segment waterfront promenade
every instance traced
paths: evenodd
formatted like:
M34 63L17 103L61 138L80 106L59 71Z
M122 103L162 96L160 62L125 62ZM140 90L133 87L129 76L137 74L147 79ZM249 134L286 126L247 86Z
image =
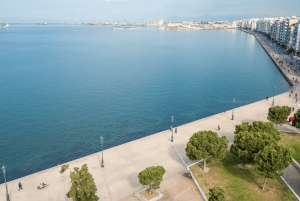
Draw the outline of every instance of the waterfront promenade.
M147 167L157 165L161 165L165 167L166 171L164 178L178 178L178 174L183 174L185 167L175 148L176 147L186 164L193 163L185 156L185 148L188 141L194 132L202 130L211 130L219 133L220 136L225 135L232 144L234 136L235 125L246 121L251 122L258 120L267 121L268 110L272 103L272 96L267 100L263 100L244 106L234 109L234 122L231 118L232 112L231 108L225 108L227 111L183 125L177 127L177 134L174 134L174 147L170 140L171 132L168 130L118 146L105 150L104 155L105 167L101 169L101 153L92 154L69 163L71 167L79 167L87 162L90 171L94 178L98 189L98 194L101 200L121 200L131 195L136 191L142 188L138 181L138 173ZM8 185L11 201L50 201L65 201L70 200L65 195L70 187L70 180L68 171L61 175L59 172L61 166L57 166L47 170L9 182ZM299 109L298 105L293 97L289 98L289 92L275 96L275 105L285 105ZM284 63L282 71L291 81L296 78L300 79L293 71L288 72L287 67L284 70ZM280 126L280 130L299 133L299 130L287 124ZM0 196L1 200L5 198L5 184L0 184ZM42 181L50 185L44 189L40 190L36 189ZM300 86L296 85L293 92L300 94ZM18 191L18 183L20 180L23 185L23 190ZM221 131L217 129L218 125L221 125ZM180 179L192 181L185 177ZM269 51L267 44L264 48ZM271 95L274 89L270 89ZM168 193L162 189L162 193ZM196 196L193 200L199 200ZM274 58L276 62L276 56L274 53ZM183 200L179 198L173 200ZM9 174L9 168L6 173ZM296 174L293 178L297 178ZM270 54L272 55L271 49Z

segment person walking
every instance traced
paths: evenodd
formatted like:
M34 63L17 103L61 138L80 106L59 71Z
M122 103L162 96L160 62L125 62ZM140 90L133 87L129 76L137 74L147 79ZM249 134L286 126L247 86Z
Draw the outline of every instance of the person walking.
M220 130L220 125L218 125L218 130Z
M292 111L294 112L294 107L292 107Z
M291 96L291 94L289 94L289 99Z
M177 126L175 129L175 135L177 132Z
M22 190L22 186L21 182L18 183L19 191Z

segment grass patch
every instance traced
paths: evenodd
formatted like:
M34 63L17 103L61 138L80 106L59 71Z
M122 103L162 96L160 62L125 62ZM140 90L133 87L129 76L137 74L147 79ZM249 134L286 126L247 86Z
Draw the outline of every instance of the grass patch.
M140 191L140 195L147 199L148 200L150 200L155 197L159 195L160 194L158 194L154 191L153 190L152 194L149 194L148 190L146 190L141 192Z
M283 144L289 146L293 149L294 153L293 152L293 157L299 164L300 162L300 136L299 134L287 133L281 133L281 137L280 144Z
M228 151L225 158L221 160L208 160L207 164L210 169L208 173L203 173L201 167L202 164L199 165L195 165L190 168L194 174L205 194L209 197L209 189L218 186L225 190L226 196L226 200L233 201L237 200L250 201L264 201L266 200L279 201L283 200L288 201L293 201L297 199L294 196L282 181L279 177L275 179L268 179L264 191L261 189L264 179L264 178L257 175L254 171L254 165L241 165L242 161Z

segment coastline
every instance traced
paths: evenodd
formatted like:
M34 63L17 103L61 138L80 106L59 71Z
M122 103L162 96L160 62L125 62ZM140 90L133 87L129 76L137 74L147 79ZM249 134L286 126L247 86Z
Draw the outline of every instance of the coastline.
M275 58L271 56L271 52L269 51L268 50L262 42L261 40L263 39L259 38L258 37L255 33L254 33L250 31L242 29L238 29L240 30L247 33L252 35L255 36L255 37L262 47L272 60L275 65L276 65L278 69L284 77L288 83L292 86L293 86L293 84L292 80L290 80L286 74L285 74L280 66L280 65ZM284 60L283 58L283 62L285 62Z
M91 173L95 179L99 195L105 194L108 200L117 200L133 193L137 189L143 188L137 181L137 175L139 171L148 166L161 164L168 167L166 177L183 170L184 168L177 154L169 141L170 133L168 129L155 134L150 135L146 137L135 140L104 150L105 168L101 169L100 164L101 159L100 152L89 155L69 162L70 167L79 166L87 162ZM184 159L187 164L193 163L186 158L184 150L186 143L191 135L196 131L205 129L216 130L218 123L222 126L222 130L218 133L221 135L226 135L232 144L233 138L233 132L235 124L245 121L262 120L266 121L267 110L270 106L270 101L261 100L250 104L235 108L236 121L230 120L231 110L224 113L220 113L197 120L177 127L178 129L178 134L174 134L174 141ZM31 188L35 190L31 197L22 196L16 200L40 200L35 193L37 184L44 181L50 183L50 187L41 191L43 196L43 192L47 192L47 196L53 196L54 192L58 191L59 196L55 198L51 197L43 200L66 200L65 195L69 187L69 178L68 174L62 175L59 174L60 165L53 167L9 182L10 190L14 195L24 193L22 192L17 193L17 183L21 180L26 189ZM296 103L290 101L293 99L288 98L288 93L286 92L276 96L276 104L286 104L287 100L291 105ZM291 85L292 83L285 71L280 70ZM4 184L0 184L0 197L4 191ZM275 61L265 47L261 44L272 59L275 64ZM55 188L54 183L61 188ZM262 111L256 111L259 107ZM120 195L115 195L121 191ZM280 65L276 67L280 69Z

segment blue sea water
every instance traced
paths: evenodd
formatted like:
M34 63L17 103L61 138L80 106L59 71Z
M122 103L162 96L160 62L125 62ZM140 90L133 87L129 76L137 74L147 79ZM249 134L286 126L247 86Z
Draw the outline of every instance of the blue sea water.
M227 110L232 109L232 98L236 99L235 107L248 104L263 99L267 96L274 96L273 87L276 86L276 95L287 91L290 87L263 49L253 36L237 30L167 31L158 31L152 27L138 30L123 30L115 31L110 27L80 26L50 26L20 25L0 30L0 165L5 164L7 168L7 179L12 180L101 150L99 137L103 135L105 149L168 129L171 123L171 115L175 116L174 127ZM4 177L0 177L1 184Z

